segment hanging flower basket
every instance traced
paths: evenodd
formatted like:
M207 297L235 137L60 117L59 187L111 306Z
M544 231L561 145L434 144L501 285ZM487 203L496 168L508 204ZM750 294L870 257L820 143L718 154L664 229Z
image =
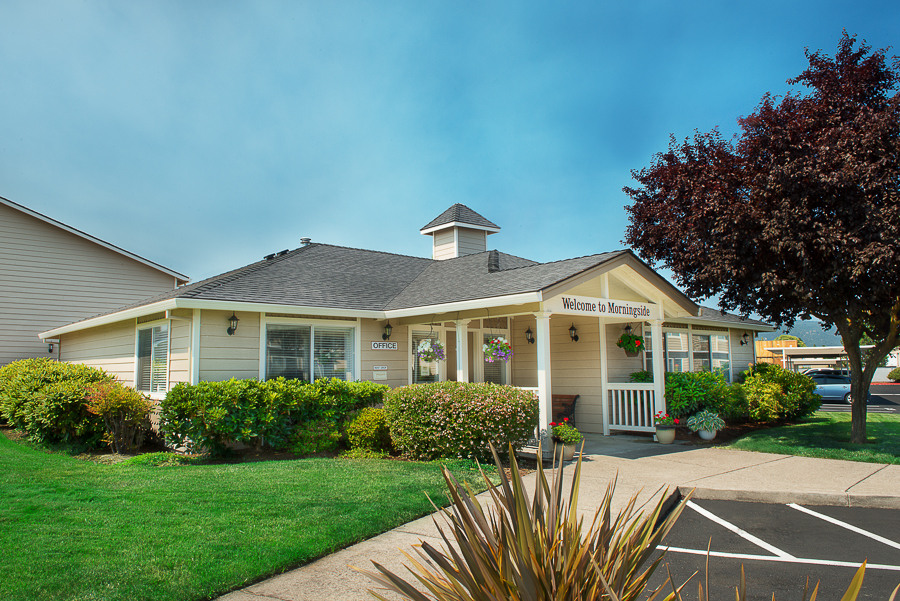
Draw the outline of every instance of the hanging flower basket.
M644 350L644 341L642 336L635 335L625 331L620 337L616 343L616 345L624 350L627 356L632 357L636 356L640 351Z
M502 336L492 337L488 342L483 345L483 349L485 361L489 362L500 361L508 362L513 354L510 343Z
M445 353L443 345L438 341L427 338L420 341L416 351L416 355L421 361L428 362L440 361L445 359Z

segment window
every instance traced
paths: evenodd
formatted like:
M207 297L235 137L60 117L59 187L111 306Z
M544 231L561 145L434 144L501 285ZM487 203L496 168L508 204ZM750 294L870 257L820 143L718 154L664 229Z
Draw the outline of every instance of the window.
M430 362L421 360L416 353L418 346L422 340L427 339L434 341L439 341L438 334L432 331L428 332L420 331L412 331L412 338L413 367L412 382L414 383L434 382L439 381L439 361L433 361Z
M693 360L693 371L713 371L721 374L725 377L726 381L730 381L730 369L728 336L722 335L694 334L692 342Z
M727 381L731 381L729 338L724 334L693 334L689 337L688 332L677 332L665 331L664 336L665 372L708 371L714 371L722 374ZM645 369L652 372L652 343L649 328L644 330L645 342Z
M266 328L266 338L265 377L270 380L279 377L309 381L321 378L336 378L347 381L354 379L354 328L339 327L313 324L268 324Z
M151 393L163 392L167 391L168 361L168 324L161 324L139 329L137 335L136 388L141 391Z

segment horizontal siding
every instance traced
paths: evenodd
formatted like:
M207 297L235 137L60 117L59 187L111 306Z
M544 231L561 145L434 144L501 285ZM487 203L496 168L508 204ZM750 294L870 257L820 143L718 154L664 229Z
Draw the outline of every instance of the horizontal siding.
M259 378L260 313L236 312L239 322L236 333L232 336L227 336L228 321L231 311L211 311L205 310L201 312L200 345L200 379L204 381L221 381L233 378L240 379Z
M486 232L479 230L473 230L459 227L458 234L459 256L478 253L486 251Z
M623 332L624 324L607 324L607 339L608 367L609 371L608 378L609 382L614 383L629 382L631 373L644 370L644 353L640 352L636 357L627 357L624 350L615 344ZM631 324L635 333L640 333L642 327L640 323L635 322Z
M737 378L741 372L747 369L753 361L754 343L754 333L739 329L731 329L729 332L729 337L732 366L732 372L733 378ZM748 344L741 346L740 341L741 337L746 331L749 335Z
M38 337L41 332L132 304L174 288L176 282L172 276L6 206L0 204L0 365L22 358L48 356L47 347Z
M435 245L433 251L433 259L438 260L443 260L455 258L457 256L455 244L451 242L450 244Z
M191 369L191 357L190 353L191 335L191 321L180 320L170 320L169 382L169 388L180 382L190 383Z
M103 369L128 386L134 386L135 354L135 321L126 321L63 335L60 339L60 360L73 363L79 363Z
M368 319L362 319L361 324L360 338L361 342L361 373L358 379L374 381L374 365L387 366L387 380L378 380L378 384L385 384L393 388L408 385L411 355L408 338L408 326L394 326L389 342L397 342L398 350L372 350L372 342L382 342L383 326L385 322Z

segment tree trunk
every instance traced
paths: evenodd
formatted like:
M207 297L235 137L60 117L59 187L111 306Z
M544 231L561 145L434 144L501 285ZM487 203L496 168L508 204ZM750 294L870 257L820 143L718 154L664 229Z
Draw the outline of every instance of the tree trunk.
M868 394L868 382L864 378L862 358L859 346L862 335L862 331L851 326L847 320L836 320L836 326L840 334L844 348L848 358L851 382L851 425L850 442L854 444L862 444L866 442L866 426L867 408L866 401Z

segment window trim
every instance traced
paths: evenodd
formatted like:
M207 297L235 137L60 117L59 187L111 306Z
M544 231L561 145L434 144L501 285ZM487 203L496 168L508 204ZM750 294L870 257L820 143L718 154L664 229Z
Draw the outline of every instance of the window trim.
M348 320L338 320L280 317L269 317L264 313L260 313L259 355L259 365L258 369L260 381L265 381L267 376L266 372L267 360L267 329L269 325L287 325L310 326L310 352L314 353L315 326L336 327L351 330L354 357L351 363L353 372L349 381L359 381L361 371L361 344L360 319Z
M169 389L171 380L171 354L172 334L171 319L159 319L143 323L135 323L134 350L134 357L133 380L135 389L143 393L148 395L151 399L158 400L164 399ZM166 357L165 380L163 387L163 391L153 392L139 389L139 337L141 331L155 328L165 326L167 334L166 347ZM151 389L152 387L152 374L151 376Z
M735 330L731 327L724 330L710 330L702 328L696 328L690 324L687 324L687 329L664 327L662 329L663 337L662 344L664 373L670 373L666 370L668 358L668 351L665 334L668 333L676 333L687 334L688 338L688 354L689 368L690 372L695 372L693 344L693 335L706 336L725 336L728 342L728 355L730 382L734 381L733 338L732 334ZM643 326L643 335L646 336L650 333L650 327L648 323ZM646 370L646 351L645 350L644 365ZM710 361L712 351L710 349Z

